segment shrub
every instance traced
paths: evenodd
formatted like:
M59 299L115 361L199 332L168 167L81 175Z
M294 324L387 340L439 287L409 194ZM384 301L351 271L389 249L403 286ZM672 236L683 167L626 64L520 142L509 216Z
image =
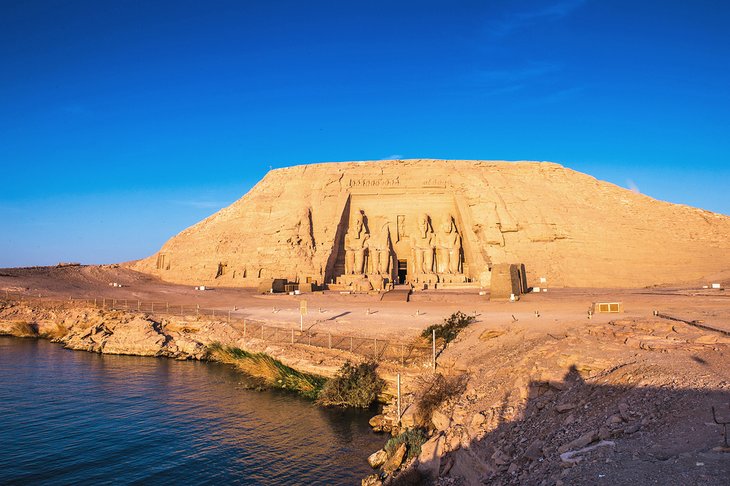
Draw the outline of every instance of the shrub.
M405 461L409 460L419 455L421 451L421 447L428 439L426 431L421 428L412 428L406 430L398 435L389 439L385 444L384 449L390 458L394 454L401 444L405 443L407 451Z
M427 383L417 392L415 400L416 406L416 415L418 422L425 427L429 427L430 425L433 412L443 403L452 398L462 394L465 390L468 379L467 375L444 376L440 374L436 374L431 381Z
M384 386L385 382L376 374L377 363L369 362L354 365L348 361L341 368L336 376L326 382L319 396L318 403L327 406L334 406L364 408L370 407L377 399Z
M474 321L477 317L473 316L467 315L460 311L457 311L447 318L446 318L442 324L434 324L425 329L422 333L421 336L426 339L431 339L434 329L435 331L436 339L441 340L444 344L444 346L455 339L461 331Z
M13 324L10 334L17 337L38 337L38 325L35 323L30 323L25 321L21 321Z

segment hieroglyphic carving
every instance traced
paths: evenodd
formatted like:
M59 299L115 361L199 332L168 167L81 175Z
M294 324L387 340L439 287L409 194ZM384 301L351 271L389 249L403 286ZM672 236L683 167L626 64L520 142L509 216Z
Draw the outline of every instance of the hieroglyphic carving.
M397 232L396 243L407 238L405 219L405 215L397 215Z

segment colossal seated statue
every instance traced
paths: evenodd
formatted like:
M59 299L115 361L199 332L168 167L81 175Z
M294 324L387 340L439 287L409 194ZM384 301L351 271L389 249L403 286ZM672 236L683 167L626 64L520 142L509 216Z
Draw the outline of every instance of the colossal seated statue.
M461 273L461 250L462 246L461 237L457 229L453 216L450 213L441 224L438 238L438 273L458 274Z
M355 215L344 238L345 260L345 274L349 275L364 274L364 267L365 257L368 247L368 243L369 235L364 224L364 215L362 210L358 210Z

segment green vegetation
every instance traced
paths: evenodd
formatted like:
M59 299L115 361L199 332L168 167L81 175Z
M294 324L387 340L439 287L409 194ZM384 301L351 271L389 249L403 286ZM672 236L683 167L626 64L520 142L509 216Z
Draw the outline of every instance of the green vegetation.
M284 364L280 361L264 353L253 353L234 347L226 347L214 342L208 349L210 356L217 361L232 364L250 376L260 379L269 387L285 389L294 391L307 398L316 399L319 395L326 381L325 377L298 371Z
M385 444L384 449L390 458L392 456L401 444L405 443L407 451L405 461L409 460L419 455L421 451L421 447L428 439L426 431L421 428L412 428L404 431L398 435L389 439Z
M376 373L377 364L373 362L363 363L356 365L352 364L348 361L342 367L336 376L326 382L318 398L318 403L325 406L334 406L366 408L373 404L384 387L385 383Z
M330 379L317 375L299 371L264 353L252 353L236 347L227 347L215 342L208 347L209 357L214 360L233 365L248 375L258 380L266 387L284 389L294 391L303 396L317 401L319 405L330 406L368 408L375 401L386 383L376 374L377 363L364 363L357 365L346 362L335 377Z
M421 336L426 339L431 339L433 331L435 330L436 339L442 341L444 346L455 339L459 333L475 320L476 316L467 315L460 311L457 311L447 318L446 318L442 324L434 324L425 329L422 333Z

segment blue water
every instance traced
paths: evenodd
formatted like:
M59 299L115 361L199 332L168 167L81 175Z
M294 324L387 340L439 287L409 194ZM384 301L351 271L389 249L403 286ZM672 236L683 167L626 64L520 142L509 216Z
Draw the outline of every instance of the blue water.
M110 356L71 351L46 341L0 337L0 484L151 484L155 483L212 484L354 484L371 471L364 458L382 446L385 439L371 432L367 425L368 413L321 409L307 401L285 393L248 391L240 385L241 376L226 365L125 356Z

